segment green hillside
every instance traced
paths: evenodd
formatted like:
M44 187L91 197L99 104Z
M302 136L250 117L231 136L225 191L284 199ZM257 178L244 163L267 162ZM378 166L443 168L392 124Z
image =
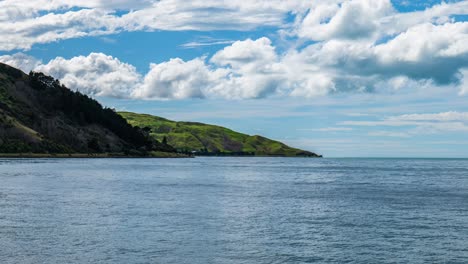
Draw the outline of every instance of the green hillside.
M126 120L111 109L102 107L97 101L83 94L70 90L52 77L33 72L26 74L19 70L4 64L0 63L0 154L22 154L26 153L43 154L91 154L129 156L165 156L176 155L175 149L168 145L157 141L145 131L130 125Z
M269 139L258 135L252 136L233 131L223 127L212 125L190 122L176 122L159 117L145 114L139 114L127 112L119 112L131 125L140 127L150 132L150 135L161 142L165 142L182 152L196 152L196 155L244 155L267 156L286 156L319 157L321 156L311 152L298 149L292 148L280 142Z

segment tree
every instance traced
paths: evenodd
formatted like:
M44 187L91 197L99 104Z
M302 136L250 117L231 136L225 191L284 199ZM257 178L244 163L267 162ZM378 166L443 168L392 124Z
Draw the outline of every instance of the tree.
M88 147L89 149L94 151L98 153L101 152L101 148L100 146L97 138L92 138L92 139L88 141Z

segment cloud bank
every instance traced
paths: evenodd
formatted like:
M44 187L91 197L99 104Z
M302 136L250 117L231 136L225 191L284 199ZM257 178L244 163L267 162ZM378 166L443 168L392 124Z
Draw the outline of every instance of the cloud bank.
M44 43L77 37L107 35L123 31L184 30L196 30L201 31L225 29L248 30L262 26L276 27L280 35L293 39L291 46L280 53L271 38L246 39L234 42L211 55L185 60L175 58L159 63L152 63L144 74L137 71L134 66L102 53L93 53L68 59L59 57L45 63L21 53L0 56L0 61L16 66L26 71L33 69L50 74L71 88L93 95L126 98L152 99L219 98L235 99L258 98L273 96L313 97L332 93L351 92L370 92L378 90L396 91L418 86L457 87L461 96L468 94L468 22L455 20L455 15L468 15L468 2L441 3L421 11L402 13L397 11L390 0L282 1L278 0L239 2L212 0L182 2L178 0L146 1L81 1L79 5L71 1L34 1L19 5L17 1L5 0L0 3L0 50L26 49L37 43ZM293 21L285 20L293 14Z

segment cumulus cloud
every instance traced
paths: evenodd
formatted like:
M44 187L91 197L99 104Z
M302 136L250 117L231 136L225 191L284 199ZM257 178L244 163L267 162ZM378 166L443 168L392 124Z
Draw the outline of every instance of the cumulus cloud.
M0 62L7 64L14 67L22 70L22 71L27 73L39 66L42 62L34 57L27 55L23 53L15 53L17 54L10 55L6 55L0 56Z
M214 57L212 64L204 57L196 58L187 62L178 58L157 64L152 62L149 71L144 76L137 72L135 67L111 56L100 53L92 53L87 56L80 56L69 59L58 57L45 64L23 54L17 54L10 56L1 56L0 60L14 66L29 67L53 76L70 88L90 95L123 98L152 99L218 98L238 99L247 98L258 98L277 93L279 84L286 78L283 72L276 68L275 61L276 55L269 39L263 38L255 41L248 39L245 43L239 42L231 47L221 51ZM262 54L256 54L264 45L269 46L269 51ZM26 65L26 59L36 64ZM237 52L243 53L238 58ZM274 77L276 71L278 76Z
M216 0L194 0L189 2L180 0L138 0L134 1L126 0L113 1L91 0L75 1L67 0L51 1L43 0L27 1L5 0L0 2L0 50L28 49L37 43L47 43L76 37L107 35L125 31L143 31L166 30L174 31L187 30L209 31L216 30L250 30L260 27L269 26L288 31L295 25L295 30L289 34L318 41L334 39L359 39L398 34L415 25L423 23L444 23L450 21L450 16L456 14L466 14L468 10L468 3L464 1L450 4L443 3L421 11L402 14L395 11L390 0L322 0L318 1L296 0L283 1L279 0L238 1ZM290 23L286 18L292 15L296 17L296 23Z
M468 23L463 22L436 25L427 23L412 27L384 43L376 43L372 41L357 41L342 39L333 39L310 45L300 51L293 50L287 53L283 59L289 68L299 72L301 76L310 76L315 75L314 81L315 87L301 89L305 93L317 91L372 91L379 88L392 87L399 89L410 86L409 84L423 86L432 82L436 85L459 85L462 92L465 85L462 69L468 67L468 47L464 44L468 42ZM299 83L305 84L309 81L306 79Z
M52 76L58 79L64 84L70 88L77 90L90 95L116 97L120 98L129 96L134 88L140 81L142 77L136 70L134 66L124 63L113 57L100 53L92 53L88 56L80 56L72 58L68 60L61 57L55 59L44 65L40 65L34 70L43 72Z
M463 70L467 67L468 61L468 22L456 22L450 18L451 14L468 14L468 2L435 5L425 10L399 14L393 7L390 0L351 0L322 3L310 8L309 13L296 23L296 34L300 37L316 42L299 51L292 50L285 55L284 62L301 67L291 67L299 70L302 76L315 75L312 87L307 86L294 90L293 93L314 96L319 90L324 92L355 91L362 92L393 88L397 90L415 85L421 87L439 85L458 85L462 95L466 93ZM310 79L304 79L301 84L307 84Z
M464 15L468 14L468 2L464 1L452 1L450 4L442 0L441 3L425 9L421 11L398 13L393 14L389 16L381 18L381 22L380 35L396 35L404 31L411 27L421 24L428 23L432 23L437 25L454 22L453 15Z
M180 59L174 59L158 64L151 64L150 70L145 77L142 85L135 90L132 95L137 98L156 99L211 98L219 97L232 99L257 98L279 93L282 87L287 80L286 72L282 69L282 66L269 38L261 38L256 40L248 39L244 41L238 41L219 51L209 60L203 57L188 61L184 61Z
M389 34L395 34L419 23L437 21L456 13L465 13L468 8L467 3L444 4L431 8L426 11L402 15L395 12L389 0L336 0L319 1L293 0L289 1L273 0L250 1L198 0L188 2L179 0L165 0L159 1L145 0L131 1L127 0L111 1L92 0L76 1L65 0L55 1L38 0L29 2L10 0L0 1L0 18L1 32L0 50L27 49L37 43L47 43L72 38L113 34L123 31L184 30L198 30L205 31L230 29L235 30L249 30L262 26L271 26L280 28L292 26L286 21L286 17L291 14L299 16L297 35L317 40L326 40L332 38L346 38L357 39L370 36L377 36L376 30L385 31Z
M180 59L173 59L169 61L158 64L151 64L149 72L145 77L142 85L134 90L132 94L133 97L143 99L173 99L196 98L201 98L206 97L202 89L209 89L210 86L216 85L218 73L210 71L201 57L187 62Z
M270 39L264 37L256 40L248 39L244 41L238 41L218 52L209 60L218 67L227 67L229 74L222 83L210 91L228 98L258 98L282 92L282 88L287 87L287 73L285 67L281 62L272 44Z
M468 23L460 23L447 23L442 25L424 24L413 27L406 31L387 43L375 47L375 52L379 65L390 74L403 74L416 79L432 79L440 83L450 83L462 67L468 66L468 31Z
M243 2L211 0L195 0L190 2L178 0L144 0L132 1L128 0L110 1L95 0L73 1L68 0L52 1L41 0L33 1L25 1L5 0L0 2L0 50L29 49L36 43L47 43L66 39L89 36L107 35L125 31L143 31L166 30L176 31L185 30L198 30L202 31L219 30L248 30L263 26L269 26L282 27L288 14L301 12L308 5L306 0L294 0L290 1L274 0L247 1Z
M381 18L394 13L393 6L389 0L352 0L339 3L334 3L322 4L312 8L304 19L298 31L299 36L309 38L316 41L325 40L336 38L355 39L369 37L377 31L380 23Z
M221 98L237 99L282 96L311 97L344 92L401 91L415 88L457 86L461 95L468 94L468 22L456 22L451 15L468 13L468 2L444 3L416 12L400 13L394 8L390 0L369 0L293 1L269 0L241 2L213 0L198 0L182 3L178 0L164 0L160 1L138 0L133 6L129 0L109 1L85 0L78 4L74 1L30 1L21 6L14 0L0 1L0 24L3 30L0 34L0 49L27 49L36 43L43 43L76 37L105 35L123 31L182 30L206 30L227 29L246 30L261 26L274 26L289 34L295 43L286 48L277 49L270 38L247 39L233 42L227 40L187 43L184 47L195 47L201 45L229 45L209 56L184 60L177 58L151 64L147 73L138 73L134 67L104 54L94 53L69 59L57 58L45 64L22 53L1 56L0 60L25 70L36 69L51 74L72 88L94 95L148 99ZM283 25L286 15L295 15L295 22Z
M468 13L468 3L465 1L450 4L443 2L441 4L435 5L424 10L404 13L399 13L394 8L391 0L342 0L340 1L319 1L314 5L309 6L309 11L304 17L299 17L299 21L296 25L296 34L301 37L317 41L321 41L333 39L355 39L353 40L366 39L376 40L390 36L397 35L411 27L425 23L443 24L451 21L450 16L458 14L463 15Z

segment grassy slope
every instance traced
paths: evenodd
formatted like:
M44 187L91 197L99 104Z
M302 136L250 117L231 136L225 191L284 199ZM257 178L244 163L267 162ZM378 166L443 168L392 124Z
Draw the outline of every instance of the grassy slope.
M64 156L89 156L88 153L93 153L92 157L117 156L177 157L186 156L176 153L173 148L155 141L143 131L133 128L119 115L109 109L105 109L96 101L78 93L73 92L61 85L53 78L39 74L26 74L19 70L4 64L0 62L0 157L17 155L23 158L22 154L44 156L67 154Z
M223 127L191 122L177 122L154 116L143 114L138 114L127 112L119 112L131 125L151 128L151 135L161 142L165 136L167 139L167 143L180 151L206 151L213 154L217 153L232 154L248 154L262 156L315 156L314 153L292 148L280 142L268 139L257 135L251 136L233 131Z
M6 74L0 71L0 128L9 130L21 135L34 141L42 141L42 138L40 134L32 129L24 125L15 118L10 115L1 109L5 107L11 109L17 108L16 102L13 97L9 94L8 89L12 88L8 86L12 86L11 82L13 79Z

